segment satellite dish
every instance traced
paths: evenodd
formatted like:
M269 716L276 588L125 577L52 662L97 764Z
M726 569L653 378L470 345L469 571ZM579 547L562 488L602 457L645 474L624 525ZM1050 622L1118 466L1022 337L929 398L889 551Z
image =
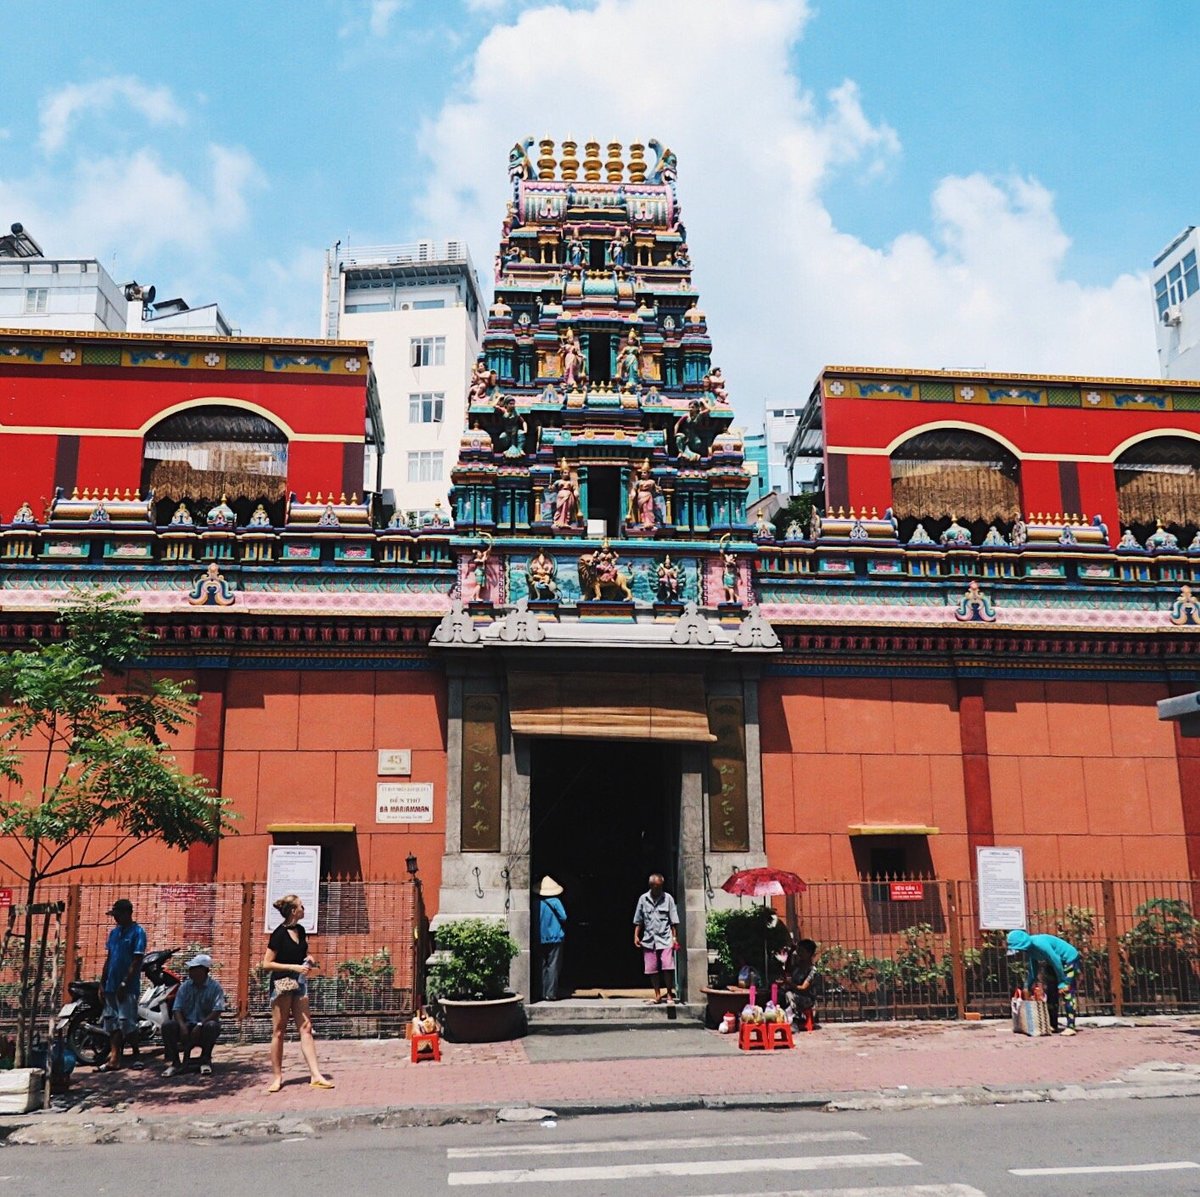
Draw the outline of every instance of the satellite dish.
M147 305L153 304L156 296L156 287L152 285L144 290L143 295L143 302Z
M10 227L11 234L19 236L24 232L24 228L22 224L18 222L14 222Z

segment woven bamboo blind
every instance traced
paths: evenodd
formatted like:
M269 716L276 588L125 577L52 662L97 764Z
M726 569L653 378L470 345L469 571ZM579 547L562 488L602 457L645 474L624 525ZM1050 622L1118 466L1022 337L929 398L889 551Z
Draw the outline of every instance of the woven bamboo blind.
M1200 470L1190 466L1172 466L1159 469L1143 466L1139 468L1118 468L1116 472L1119 517L1122 524L1155 524L1200 525Z
M696 675L637 673L579 673L561 676L517 672L509 675L508 687L512 732L534 736L711 743L715 738L709 729L702 678Z
M1000 520L1013 518L1020 510L1020 495L1017 480L996 463L959 460L893 460L891 464L894 512L898 518L935 518L952 515L969 520Z

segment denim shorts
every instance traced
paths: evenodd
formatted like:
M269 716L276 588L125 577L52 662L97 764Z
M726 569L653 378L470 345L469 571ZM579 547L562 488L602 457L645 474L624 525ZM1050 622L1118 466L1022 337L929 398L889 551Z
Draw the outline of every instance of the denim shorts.
M102 1022L104 1029L110 1033L119 1030L124 1033L129 1033L136 1029L138 1022L138 995L136 991L128 992L121 998L115 993L105 992Z
M290 996L297 999L306 998L308 995L308 990L307 979L302 977L296 977L298 984L298 989L294 990L281 992L277 991L273 984L271 988L271 1001L273 1002L277 997Z

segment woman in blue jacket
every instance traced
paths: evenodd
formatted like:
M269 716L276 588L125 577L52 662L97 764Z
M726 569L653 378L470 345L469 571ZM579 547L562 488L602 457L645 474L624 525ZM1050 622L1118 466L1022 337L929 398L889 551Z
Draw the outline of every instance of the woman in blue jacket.
M1048 994L1048 1011L1052 1030L1058 1032L1058 1016L1060 1000L1066 1021L1066 1027L1061 1033L1065 1035L1076 1035L1076 984L1079 956L1078 949L1063 939L1050 935L1031 935L1023 930L1014 930L1007 933L1008 956L1025 953L1028 967L1027 988L1031 988L1042 971L1053 975L1055 983L1053 990Z

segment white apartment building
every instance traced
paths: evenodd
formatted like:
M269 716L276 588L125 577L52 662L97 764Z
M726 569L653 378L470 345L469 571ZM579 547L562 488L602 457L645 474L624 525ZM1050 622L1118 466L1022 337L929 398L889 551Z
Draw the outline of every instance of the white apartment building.
M450 477L464 427L467 386L479 349L484 311L479 284L465 243L423 241L410 245L350 248L337 243L327 253L323 295L326 337L369 341L381 408L387 449L380 474L385 504L407 512L431 510L437 502L447 511ZM367 460L366 478L375 479L377 463Z
M147 331L232 336L239 330L233 328L216 303L193 309L181 298L156 302L155 287L142 287L136 282L118 285L98 259L46 258L40 246L20 224L13 224L9 234L0 237L0 327L80 331Z
M1151 277L1156 315L1156 340L1161 374L1164 378L1180 380L1200 380L1200 297L1200 276L1197 265L1200 236L1194 226L1189 226L1155 258Z
M767 405L764 410L764 429L766 448L767 489L783 495L785 499L793 493L787 458L788 448L798 423L802 408L798 406L778 407Z

